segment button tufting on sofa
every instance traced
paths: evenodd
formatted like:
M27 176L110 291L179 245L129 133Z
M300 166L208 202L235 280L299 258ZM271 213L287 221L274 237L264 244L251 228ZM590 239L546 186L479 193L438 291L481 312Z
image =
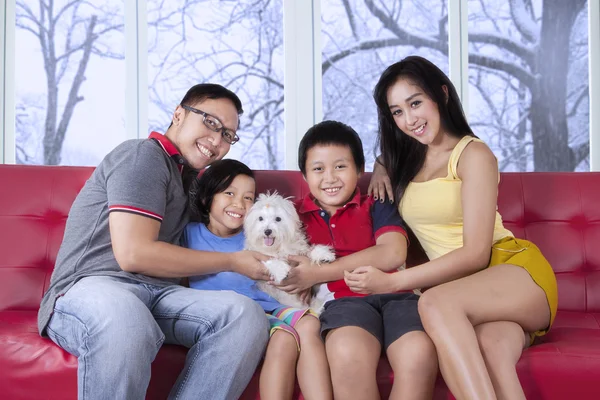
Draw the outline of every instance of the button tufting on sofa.
M534 346L526 350L517 366L520 379L528 399L600 399L600 385L596 382L600 374L600 173L508 173L501 176L498 205L506 226L517 236L530 240L538 245L548 258L557 274L559 289L559 309L553 329ZM0 165L0 186L12 188L0 195L0 389L0 399L77 399L77 360L47 339L38 336L36 320L40 299L47 288L71 203L93 170L88 167L49 167ZM186 349L178 346L163 346L152 366L152 376L147 399L165 399L185 361ZM275 190L285 196L302 197L309 189L298 171L256 171L258 191ZM389 395L393 375L387 361L382 357L377 374L377 379L383 399ZM259 398L257 373L241 398L249 400ZM414 237L409 252L409 266L424 258ZM450 399L443 380L438 378L435 399ZM365 174L360 181L361 190L365 191L371 174Z

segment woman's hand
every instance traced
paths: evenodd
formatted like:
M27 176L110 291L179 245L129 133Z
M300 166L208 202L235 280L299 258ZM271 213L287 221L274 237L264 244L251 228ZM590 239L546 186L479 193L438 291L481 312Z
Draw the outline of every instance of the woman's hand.
M371 266L363 266L351 271L344 271L344 278L345 282L352 291L356 293L369 295L372 294L383 294L397 292L393 286L393 281L392 276L394 276L398 273L389 274Z
M292 294L297 294L311 288L315 284L319 283L315 276L316 269L321 268L312 263L308 257L302 256L289 256L288 260L299 265L292 267L288 275L280 284L276 284L272 281L271 284L282 290Z
M387 193L387 197L392 203L394 199L393 191L390 179L383 165L376 161L374 164L374 168L368 188L368 195L372 194L375 200L379 200L383 202Z

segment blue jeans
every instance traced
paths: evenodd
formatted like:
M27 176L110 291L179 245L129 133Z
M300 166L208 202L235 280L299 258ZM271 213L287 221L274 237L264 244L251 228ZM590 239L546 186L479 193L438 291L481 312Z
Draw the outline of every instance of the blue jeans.
M100 276L83 278L57 300L52 317L47 328L48 336L62 348L78 358L78 399L83 400L101 399L122 400L143 400L150 380L150 366L163 343L182 345L189 348L184 368L170 394L168 399L236 399L240 397L262 357L268 338L268 323L262 308L253 300L229 291L201 291L176 285L165 287L155 286L120 278Z

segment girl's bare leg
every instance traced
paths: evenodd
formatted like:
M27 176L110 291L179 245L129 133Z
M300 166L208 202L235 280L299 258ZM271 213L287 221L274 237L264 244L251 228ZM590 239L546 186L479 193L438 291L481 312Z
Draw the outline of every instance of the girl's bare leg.
M289 333L282 330L277 330L271 337L267 347L265 357L260 375L259 386L261 400L273 400L292 399L296 378L296 363L298 359L298 352L296 342L293 336Z
M320 323L317 317L306 315L299 320L295 326L300 338L301 349L297 366L297 375L300 388L305 400L320 399L328 400L333 398L333 392L329 366L325 349L325 345L320 335Z

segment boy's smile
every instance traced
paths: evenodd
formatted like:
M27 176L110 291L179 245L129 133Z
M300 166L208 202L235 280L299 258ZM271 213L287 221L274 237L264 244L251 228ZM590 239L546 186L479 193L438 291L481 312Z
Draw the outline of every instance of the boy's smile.
M357 170L356 164L349 146L331 144L333 145L316 145L312 147L307 151L306 163L306 174L305 179L307 182L311 193L320 207L332 215L340 208L344 206L352 197L356 189L358 180L362 172Z

